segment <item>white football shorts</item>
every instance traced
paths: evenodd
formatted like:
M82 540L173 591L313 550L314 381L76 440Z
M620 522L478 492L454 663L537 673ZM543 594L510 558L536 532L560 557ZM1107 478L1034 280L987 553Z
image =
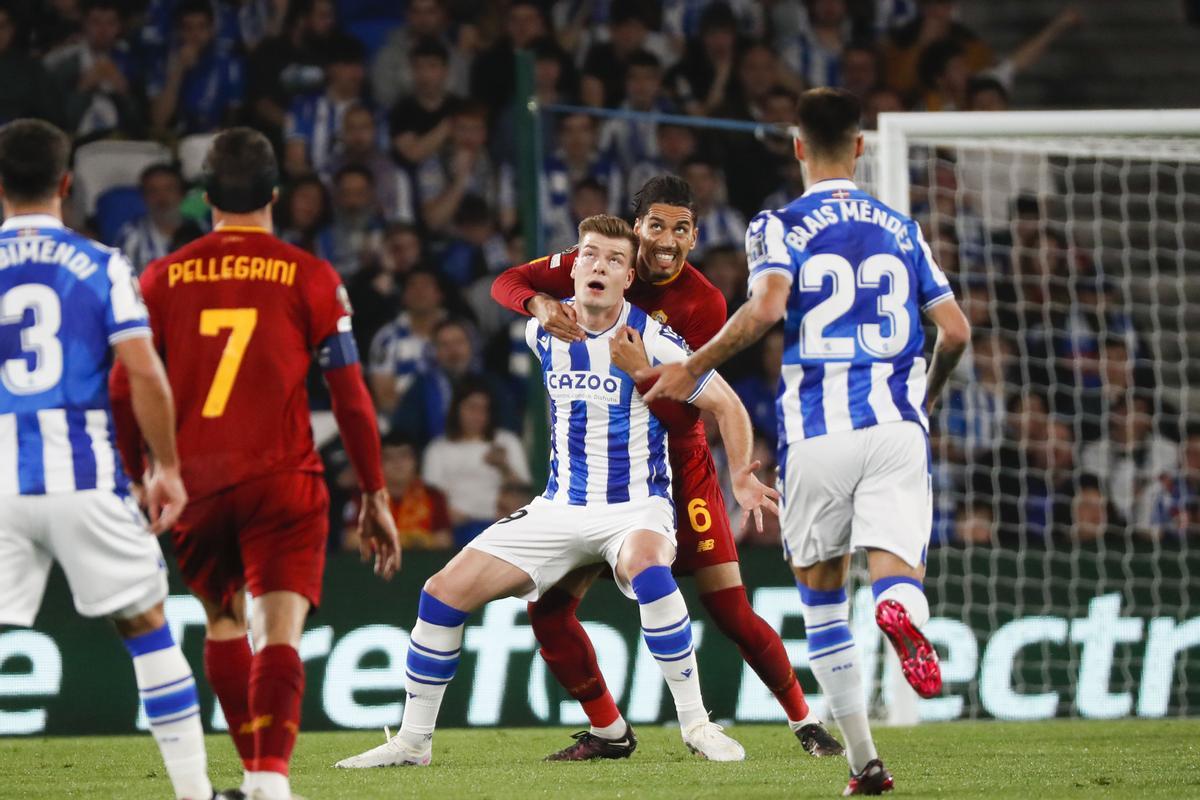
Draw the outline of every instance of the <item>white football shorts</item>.
M863 548L880 549L894 554L915 568L923 563L932 527L932 507L928 436L918 422L902 421L823 435L788 444L779 490L783 496L781 519L785 556L793 567L807 567Z
M14 496L0 497L0 624L31 626L41 604L52 562L57 561L63 568L78 612L85 617L131 617L150 609L167 597L167 570L158 541L149 531L133 499L121 497L108 490L89 490L66 494Z
M659 534L675 545L675 521L674 506L668 498L653 497L608 505L573 506L551 501L539 496L522 509L492 525L467 545L516 566L531 577L535 588L521 598L532 602L578 566L605 561L616 571L617 558L626 538L635 531L646 530ZM617 578L617 585L628 597L635 598L632 587Z

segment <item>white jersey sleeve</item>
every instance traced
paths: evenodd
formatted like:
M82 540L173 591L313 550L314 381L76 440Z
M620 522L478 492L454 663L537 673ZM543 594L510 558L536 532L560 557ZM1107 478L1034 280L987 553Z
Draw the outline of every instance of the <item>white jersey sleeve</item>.
M647 355L652 366L684 362L691 354L691 350L683 339L669 327L663 326L653 320L648 320L644 340ZM710 369L697 382L694 390L686 402L691 403L700 395L716 373Z
M107 267L107 274L109 286L105 317L106 334L110 344L132 338L143 338L151 335L148 313L131 266L124 256L115 251L110 255Z
M749 272L748 283L749 293L752 293L754 284L760 277L772 273L785 275L794 282L796 274L796 265L785 240L784 226L782 220L771 211L764 211L756 215L747 228L745 245Z

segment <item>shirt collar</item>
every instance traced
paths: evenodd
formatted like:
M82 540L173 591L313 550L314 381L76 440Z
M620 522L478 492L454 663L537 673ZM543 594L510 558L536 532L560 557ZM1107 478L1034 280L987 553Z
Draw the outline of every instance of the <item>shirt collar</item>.
M20 214L7 218L0 227L4 231L29 228L63 228L64 224L60 219L48 214L38 214Z
M841 189L852 191L856 191L858 188L852 180L846 179L828 179L817 182L808 187L802 196L806 197L817 192L824 192L833 191Z

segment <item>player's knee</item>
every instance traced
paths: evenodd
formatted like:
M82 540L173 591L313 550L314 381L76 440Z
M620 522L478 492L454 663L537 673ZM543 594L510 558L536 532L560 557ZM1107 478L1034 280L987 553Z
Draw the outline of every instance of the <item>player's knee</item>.
M166 623L163 605L160 603L150 609L128 616L113 616L113 622L120 636L127 639L143 635L162 628Z
M929 605L920 581L915 578L907 576L892 576L875 581L872 586L876 606L885 601L890 600L898 603L905 608L912 623L918 627L925 625L930 617Z
M425 583L423 588L425 592L443 603L459 609L461 600L457 586L457 582L452 575L447 575L445 569L430 577Z

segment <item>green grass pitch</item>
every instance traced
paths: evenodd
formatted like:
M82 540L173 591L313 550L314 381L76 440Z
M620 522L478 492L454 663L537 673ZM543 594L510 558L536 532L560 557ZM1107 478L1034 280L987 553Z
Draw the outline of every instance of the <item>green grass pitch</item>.
M847 776L844 760L808 758L782 726L744 725L729 729L747 748L747 761L737 764L706 763L687 753L675 728L642 727L638 752L628 761L563 764L542 764L540 757L569 742L565 729L488 729L440 731L436 736L433 767L344 771L331 768L335 760L382 742L382 733L302 733L293 765L293 789L310 800L338 798L522 798L722 798L827 798L839 795ZM931 724L911 729L879 729L876 734L881 754L897 778L896 796L922 797L1095 798L1200 797L1200 720L1095 722L1061 721L1024 724L990 722ZM0 740L0 796L8 798L169 798L171 793L155 748L147 736ZM210 772L220 788L235 785L240 779L239 765L226 736L209 736Z

